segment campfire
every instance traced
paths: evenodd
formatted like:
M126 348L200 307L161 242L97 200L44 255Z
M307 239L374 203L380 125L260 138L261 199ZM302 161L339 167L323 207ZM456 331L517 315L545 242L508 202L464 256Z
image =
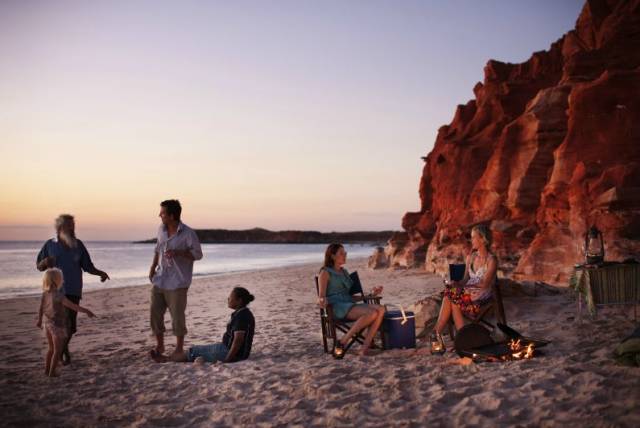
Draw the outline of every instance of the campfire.
M465 331L461 330L456 338L455 344L457 353L462 357L468 357L477 362L499 362L529 359L542 353L537 349L550 343L546 340L529 338L524 336L507 326L499 324L498 326L510 339L504 342L494 342L491 338L488 331L484 327L477 325L470 325L465 327Z
M529 359L533 357L534 351L534 344L530 343L525 346L522 345L520 339L517 340L511 339L508 345L511 351L511 355L512 359Z

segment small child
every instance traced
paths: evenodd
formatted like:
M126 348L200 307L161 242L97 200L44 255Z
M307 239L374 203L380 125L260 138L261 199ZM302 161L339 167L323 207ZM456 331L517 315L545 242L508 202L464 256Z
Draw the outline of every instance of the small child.
M66 298L61 289L63 282L63 275L61 270L56 268L50 268L45 271L43 278L43 290L37 323L37 327L41 329L44 315L44 329L48 343L48 350L45 361L45 374L50 377L57 376L56 369L59 360L67 337L65 307L78 312L86 313L91 318L95 316L90 310L75 304Z

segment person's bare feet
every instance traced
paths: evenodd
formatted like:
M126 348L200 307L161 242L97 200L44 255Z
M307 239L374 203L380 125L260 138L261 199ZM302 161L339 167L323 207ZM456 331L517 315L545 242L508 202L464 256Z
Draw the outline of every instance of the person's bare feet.
M47 375L50 377L59 377L60 375L60 369L59 367L55 367L57 368L52 371L50 371Z
M176 349L173 353L171 353L168 357L169 360L175 362L183 362L187 360L185 352L181 350Z
M160 353L157 352L156 349L153 349L149 351L149 355L151 359L158 363L162 363L168 361L168 358Z

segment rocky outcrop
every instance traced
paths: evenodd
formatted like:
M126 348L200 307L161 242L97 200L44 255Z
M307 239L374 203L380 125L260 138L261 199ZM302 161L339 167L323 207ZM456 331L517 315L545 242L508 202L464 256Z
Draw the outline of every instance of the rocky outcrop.
M448 262L461 259L467 250L470 227L478 223L489 224L494 234L494 249L499 257L502 274L517 279L541 280L557 284L564 284L574 264L580 260L579 244L590 224L604 231L608 261L640 255L640 0L618 1L599 0L586 2L573 30L551 45L548 51L534 53L528 61L517 65L490 60L484 69L484 81L474 88L475 99L457 107L452 123L440 128L434 148L426 157L419 189L422 210L405 214L402 224L405 232L394 235L387 246L387 254L393 266L424 266L428 271L443 272Z
M369 257L368 262L368 267L372 269L380 269L389 267L389 259L385 253L384 247L377 246L374 250L373 254Z

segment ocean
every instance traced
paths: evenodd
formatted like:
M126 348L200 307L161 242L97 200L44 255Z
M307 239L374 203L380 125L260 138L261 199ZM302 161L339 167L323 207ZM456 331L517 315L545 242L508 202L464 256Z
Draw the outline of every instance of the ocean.
M290 266L308 263L317 263L319 268L323 261L326 244L202 244L204 258L194 264L194 277ZM153 256L154 244L139 244L127 242L99 241L84 241L95 267L108 273L111 279L105 283L100 283L97 276L84 274L84 291L106 288L114 288L135 285L148 285L148 272ZM42 273L36 270L36 257L44 242L22 241L0 241L0 299L40 294ZM366 257L372 254L373 246L366 244L344 245L350 258Z

